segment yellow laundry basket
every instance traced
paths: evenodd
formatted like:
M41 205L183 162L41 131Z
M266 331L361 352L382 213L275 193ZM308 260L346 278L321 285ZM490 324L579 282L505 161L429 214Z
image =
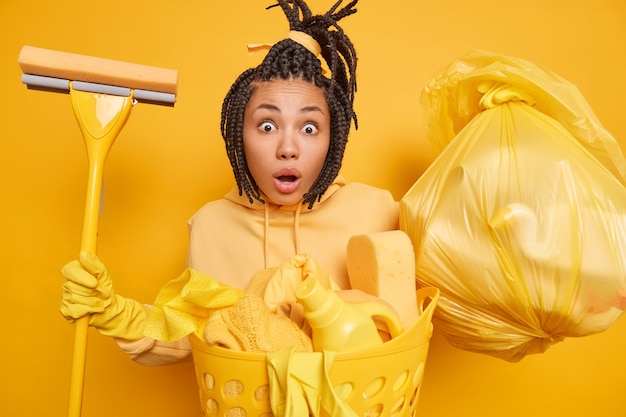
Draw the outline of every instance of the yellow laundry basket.
M439 298L439 290L432 287L417 290L418 304L421 314L413 326L399 336L377 347L356 352L337 354L329 372L330 379L338 396L344 400L361 417L395 417L416 416L416 408L432 331L432 315ZM236 351L209 345L196 337L192 337L193 356L203 413L205 417L273 417L269 397L269 384L265 354ZM299 355L306 355L311 353L295 353Z

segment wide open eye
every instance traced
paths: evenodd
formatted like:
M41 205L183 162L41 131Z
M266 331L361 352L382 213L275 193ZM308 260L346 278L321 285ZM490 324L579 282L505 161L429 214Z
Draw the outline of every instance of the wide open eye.
M271 132L275 130L276 128L274 124L272 122L268 121L263 121L259 126L259 130L263 131L264 132Z
M319 131L318 130L317 126L313 123L308 123L304 125L302 129L302 132L308 135L313 135L317 133Z

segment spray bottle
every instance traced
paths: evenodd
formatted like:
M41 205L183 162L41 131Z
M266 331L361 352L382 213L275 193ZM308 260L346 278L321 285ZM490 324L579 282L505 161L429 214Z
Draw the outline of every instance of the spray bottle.
M355 303L345 302L333 291L323 287L315 277L311 276L302 281L297 288L295 293L297 300L304 306L304 316L312 328L312 337L313 347L315 351L329 350L339 352L358 350L374 347L383 343L375 323L374 317L382 319L388 327L392 338L402 333L402 325L396 312L383 304L374 302L363 302Z

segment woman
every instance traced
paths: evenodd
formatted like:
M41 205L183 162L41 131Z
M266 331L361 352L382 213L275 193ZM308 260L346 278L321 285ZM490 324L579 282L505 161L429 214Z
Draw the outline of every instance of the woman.
M398 205L389 192L358 183L347 184L339 173L352 121L357 122L353 107L357 58L352 44L337 22L356 12L356 0L341 8L341 0L323 15L313 15L304 1L278 0L289 22L290 31L286 38L272 46L260 65L243 72L232 85L223 102L221 128L237 186L222 199L207 203L189 220L190 236L188 268L208 275L223 284L245 290L253 276L260 271L278 266L295 254L308 253L334 280L341 290L349 287L346 265L346 246L350 236L398 229ZM61 312L70 321L90 313L90 325L97 328L102 334L115 337L118 343L134 360L145 365L159 365L189 358L190 348L187 338L168 343L143 336L150 307L115 294L106 268L93 253L81 253L79 259L66 265L61 273L66 277Z

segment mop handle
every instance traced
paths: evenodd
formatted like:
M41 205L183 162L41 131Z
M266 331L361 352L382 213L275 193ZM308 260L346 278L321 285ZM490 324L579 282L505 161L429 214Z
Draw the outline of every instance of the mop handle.
M31 89L55 92L70 92L73 110L84 138L89 160L89 174L81 246L81 250L96 252L97 229L101 199L104 164L114 141L128 119L132 105L136 102L173 106L176 100L178 72L173 70L41 48L25 45L20 51L18 63L23 72L22 81ZM81 413L89 316L76 320L69 407L69 417L80 417Z
M88 179L81 244L81 251L89 251L96 253L97 244L98 224L101 202L104 166L110 150L117 136L125 124L129 116L133 101L132 93L129 97L115 96L97 93L80 91L70 88L70 94L72 101L72 107L84 139L88 158ZM68 412L69 417L81 417L89 321L89 316L84 316L75 321L75 331L73 351Z

